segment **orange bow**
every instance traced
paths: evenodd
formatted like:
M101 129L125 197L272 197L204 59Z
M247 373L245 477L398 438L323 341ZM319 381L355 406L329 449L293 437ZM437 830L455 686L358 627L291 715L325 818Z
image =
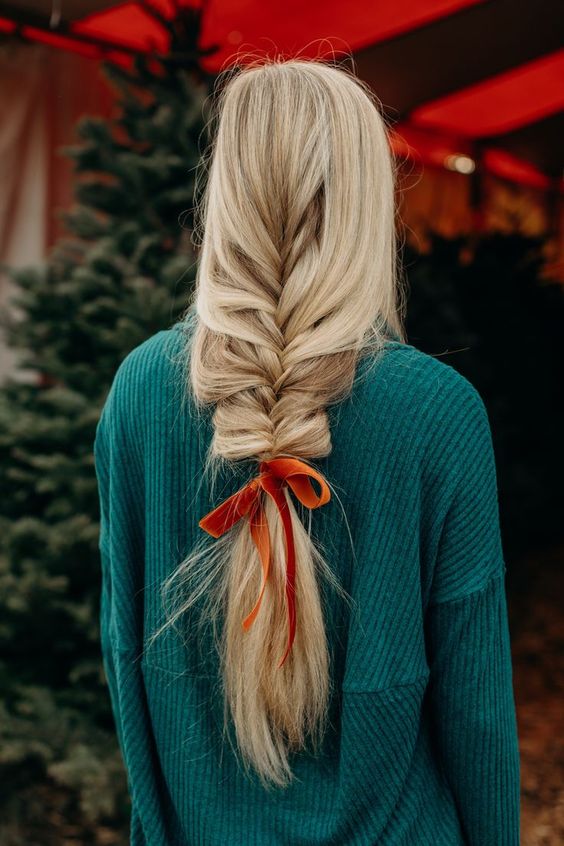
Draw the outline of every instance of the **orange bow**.
M249 518L251 535L258 551L262 567L262 585L255 606L243 622L243 629L248 630L254 621L259 610L269 573L271 557L269 532L260 495L262 489L272 498L278 509L283 525L286 549L286 590L288 614L288 643L279 667L283 665L294 641L296 624L295 597L295 549L291 516L286 498L282 488L287 483L301 503L309 508L317 508L330 500L330 489L324 477L303 461L293 458L277 458L261 462L259 469L260 474L206 515L199 522L199 526L216 538L228 531L245 514ZM321 488L321 494L316 494L310 478L316 479Z

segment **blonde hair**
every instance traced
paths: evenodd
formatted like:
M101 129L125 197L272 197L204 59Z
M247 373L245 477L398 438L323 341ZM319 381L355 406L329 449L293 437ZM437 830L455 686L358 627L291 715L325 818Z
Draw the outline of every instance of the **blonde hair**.
M373 94L354 74L342 67L310 59L274 59L223 72L217 85L229 78L216 99L217 125L209 156L211 166L199 210L203 234L195 294L196 327L190 339L189 383L197 409L213 406L213 437L205 462L204 473L247 459L267 460L281 455L311 460L331 453L331 436L326 408L351 392L360 356L379 349L390 330L403 341L395 225L395 170L384 119ZM331 686L329 657L319 580L321 576L347 597L299 516L286 488L295 539L297 624L295 642L284 666L277 667L287 639L284 538L276 508L268 495L263 503L271 533L272 565L260 612L249 631L242 628L242 619L254 604L261 584L261 569L246 518L239 521L228 533L190 554L164 585L165 594L173 593L173 608L166 627L203 598L202 620L213 620L224 692L225 729L231 717L245 768L253 767L265 787L285 786L293 779L289 754L311 742L317 750L326 729Z

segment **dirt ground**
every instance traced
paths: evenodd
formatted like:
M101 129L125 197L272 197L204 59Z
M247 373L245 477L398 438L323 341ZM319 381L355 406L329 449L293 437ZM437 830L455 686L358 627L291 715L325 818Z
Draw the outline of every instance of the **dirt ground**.
M508 591L509 614L513 656L513 671L521 754L522 813L522 846L559 846L564 843L564 548L538 554L538 562L528 565L528 579L516 590Z

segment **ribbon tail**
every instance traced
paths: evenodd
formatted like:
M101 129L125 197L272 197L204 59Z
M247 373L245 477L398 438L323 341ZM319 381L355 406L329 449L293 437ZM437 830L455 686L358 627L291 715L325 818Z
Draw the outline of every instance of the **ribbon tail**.
M283 490L280 488L276 488L271 492L277 506L282 520L286 546L286 588L288 623L288 638L285 652L278 666L279 669L285 662L294 642L296 629L296 613L295 590L296 563L295 548L291 514Z
M244 631L248 630L254 622L260 608L269 573L271 556L270 551L270 537L265 512L260 503L257 499L249 517L251 535L259 554L262 570L262 582L260 592L252 611L245 618L242 624Z

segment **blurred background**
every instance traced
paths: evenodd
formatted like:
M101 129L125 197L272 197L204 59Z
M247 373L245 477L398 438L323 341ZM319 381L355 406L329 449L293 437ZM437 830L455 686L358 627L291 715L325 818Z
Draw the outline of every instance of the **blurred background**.
M210 92L218 71L246 55L302 55L341 61L372 86L388 119L398 173L398 224L408 292L408 342L457 368L477 387L488 409L496 454L522 760L522 844L532 846L564 843L564 570L563 480L564 476L564 246L563 159L564 52L561 48L562 6L554 0L396 0L395 4L373 0L239 0L120 2L113 0L0 0L0 749L0 845L127 844L128 797L101 663L98 622L99 605L98 508L92 449L98 415L115 370L129 350L178 318L192 289L197 261L191 242L195 168L205 147Z

